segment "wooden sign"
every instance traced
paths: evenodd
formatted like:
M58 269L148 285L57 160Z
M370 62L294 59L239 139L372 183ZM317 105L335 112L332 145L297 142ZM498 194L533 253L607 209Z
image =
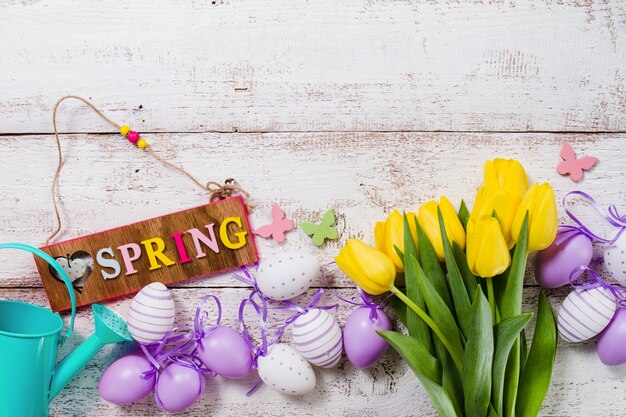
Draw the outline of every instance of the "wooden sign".
M258 256L245 205L241 196L227 199L171 214L82 237L45 246L41 249L57 260L69 275L73 285L78 306L137 292L147 284L158 281L166 284L223 271L239 266L257 262ZM35 260L53 311L68 310L71 306L66 287L56 272L44 261L36 256Z

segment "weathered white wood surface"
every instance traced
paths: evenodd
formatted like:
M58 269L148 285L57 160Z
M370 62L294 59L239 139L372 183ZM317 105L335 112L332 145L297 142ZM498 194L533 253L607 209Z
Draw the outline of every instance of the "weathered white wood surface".
M201 178L219 178L232 174L253 193L258 206L251 218L255 225L268 220L271 201L278 201L296 221L313 220L332 205L346 225L341 240L316 250L300 231L290 233L285 247L312 249L324 262L330 261L346 238L357 236L372 242L371 226L393 208L416 210L419 204L443 194L458 202L464 195L470 203L480 179L483 159L499 156L513 157L523 161L533 181L551 181L559 197L575 187L569 179L557 175L554 169L561 141L568 139L580 153L592 152L602 160L579 187L592 193L605 203L626 201L623 141L623 134L597 135L418 133L275 133L271 134L156 134L147 136L155 149ZM67 156L60 182L66 238L110 228L125 223L177 210L205 201L206 196L183 177L162 166L113 135L64 135L64 150ZM212 381L201 403L190 410L189 415L213 412L217 415L353 415L377 416L386 409L397 415L434 415L428 399L415 379L394 353L389 353L381 364L369 371L358 371L345 362L335 371L318 371L320 381L316 393L299 400L284 398L263 387L256 397L246 398L244 394L252 379L239 382ZM49 176L54 167L54 146L49 136L8 136L0 140L0 154L11 155L0 168L0 186L3 214L0 241L42 242L53 225L49 193ZM607 402L603 397L626 388L622 378L626 377L626 368L608 368L599 363L591 342L581 345L561 345L552 388L543 415L562 416L622 415L622 401ZM101 401L96 394L97 382L106 366L121 354L124 348L108 349L58 397L53 407L61 415L159 415L152 399L127 407L115 407ZM175 285L174 295L181 310L179 324L190 323L194 307L202 295L212 292L224 298L226 324L233 324L236 304L248 292L226 275ZM0 272L2 297L29 300L48 305L29 255L6 255ZM352 292L350 282L331 268L330 281L344 297ZM533 309L538 289L529 275L524 309ZM91 330L88 309L82 309L77 332L84 338ZM574 210L602 230L601 224L591 211L581 206ZM259 238L262 257L281 248ZM108 304L123 314L130 302L128 297ZM551 291L551 299L557 308L566 291ZM337 316L343 322L350 309L342 305Z
M1 0L0 5L0 110L3 115L2 132L50 132L50 107L60 95L75 93L91 97L120 120L129 119L141 131L387 131L391 130L536 131L626 131L626 5L623 0L586 1L566 0L429 2L425 1L345 0L294 1L290 0L140 1L74 1ZM82 108L60 126L76 131L104 130L100 121Z
M415 211L420 204L444 194L457 203L463 198L472 203L485 159L500 156L521 159L533 180L551 182L559 198L574 187L590 192L604 204L615 203L626 212L626 139L626 1L433 2L409 1L283 1L74 2L0 1L0 240L41 244L54 225L49 190L55 159L49 111L58 97L71 93L87 96L119 122L129 122L140 131L160 132L146 135L154 150L204 180L234 177L254 195L253 224L268 222L271 202L278 201L295 221L315 220L330 206L340 214L341 239L317 250L299 230L288 234L286 248L312 250L323 262L330 261L349 236L372 241L372 225L394 208ZM66 159L59 185L65 239L171 212L207 201L205 193L113 134L78 134L62 136ZM358 415L435 416L424 391L396 354L390 351L376 368L360 372L344 361L336 370L318 371L317 391L301 399L285 398L264 387L250 399L244 393L253 381L210 381L202 401L183 415L293 416ZM625 367L607 368L598 361L592 341L581 345L561 344L552 387L542 412L546 416L626 416ZM52 416L162 416L152 399L120 408L101 401L95 390L102 371L129 347L108 348L53 401ZM248 291L228 274L174 285L180 324L190 323L196 302L209 291L223 297L226 324L233 324L235 305ZM48 305L30 256L1 253L0 297ZM594 153L601 161L578 186L554 172L561 141L569 140L580 154ZM62 131L94 133L111 129L78 103L66 102L61 110L59 126ZM92 331L89 309L80 310L76 336L67 345L73 345ZM352 292L351 283L331 268L329 281L344 297ZM530 272L527 278L525 310L533 309L538 290ZM575 207L584 219L608 233L588 207ZM258 240L262 257L282 249L268 241ZM107 303L121 314L127 310L129 297ZM548 292L555 309L567 291ZM341 323L350 311L344 305L337 312ZM498 131L534 131L538 133L502 133Z

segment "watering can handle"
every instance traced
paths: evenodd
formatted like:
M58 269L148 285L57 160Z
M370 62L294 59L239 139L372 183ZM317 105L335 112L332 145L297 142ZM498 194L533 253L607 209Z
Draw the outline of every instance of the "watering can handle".
M28 245L17 243L10 243L6 244L0 244L0 249L15 249L27 251L41 258L51 265L51 267L55 269L63 280L68 290L71 303L71 314L70 323L65 333L61 338L60 344L63 344L66 339L71 335L73 330L76 310L76 301L72 284L66 272L57 261L48 254L39 249Z

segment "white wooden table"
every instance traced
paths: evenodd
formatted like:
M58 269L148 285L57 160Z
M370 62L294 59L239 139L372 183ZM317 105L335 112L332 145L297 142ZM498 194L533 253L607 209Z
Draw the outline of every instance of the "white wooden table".
M1 0L0 13L0 240L40 245L55 225L49 191L56 155L51 134L51 107L58 97L71 93L89 97L116 120L129 123L148 139L155 151L205 180L234 177L253 194L253 223L265 222L272 202L279 202L295 221L314 220L330 206L346 218L342 238L316 250L301 232L290 233L285 248L311 250L323 261L330 261L349 236L372 241L372 224L395 208L415 211L420 204L444 194L457 204L463 196L470 202L480 181L483 160L499 156L522 160L532 180L552 182L558 199L571 189L587 190L606 205L613 203L626 210L626 1L435 2L378 0L258 1L140 1L132 2ZM66 159L59 185L65 239L164 214L205 202L207 197L185 178L159 165L128 144L77 102L65 103L58 118ZM249 416L435 416L422 387L395 353L389 352L377 367L360 371L345 361L335 370L318 371L318 386L311 395L289 399L263 386L253 397L244 396L254 378L238 381L210 380L202 400L182 415ZM560 344L552 384L542 416L626 416L626 368L602 366L591 342L578 345ZM52 402L52 416L162 416L152 397L131 406L118 407L102 401L96 391L101 372L128 348L107 348ZM213 292L223 299L227 324L234 324L235 307L248 290L226 274L172 286L181 324L189 323L200 296ZM26 300L48 306L31 258L18 254L1 257L0 298ZM579 186L555 173L560 143L569 140L580 154L593 153L601 160ZM88 309L80 310L76 336L67 344L75 345L93 329ZM339 294L351 295L353 286L337 272L329 278ZM527 280L525 309L533 309L538 289L530 273ZM258 240L262 257L283 249L269 242ZM131 298L123 298L106 304L124 315ZM568 290L548 291L556 309ZM601 229L598 219L581 208L582 216ZM343 321L351 309L342 306L337 316Z

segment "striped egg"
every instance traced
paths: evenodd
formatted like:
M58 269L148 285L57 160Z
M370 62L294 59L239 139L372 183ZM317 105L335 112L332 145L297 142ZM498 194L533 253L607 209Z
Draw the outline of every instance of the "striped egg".
M174 301L169 291L165 285L159 282L155 282L146 286L135 295L129 308L127 320L129 330L134 339L141 344L148 344L162 339L166 333L173 328L175 316L175 308Z
M601 287L598 287L586 290L574 290L566 297L559 311L557 321L558 329L561 336L564 340L571 342L580 342L591 338L597 335L609 324L616 310L616 302L614 296L608 289Z
M341 358L342 350L342 332L334 317L325 310L314 308L299 317L294 322L292 332L292 337L295 349L306 359L313 364L325 368L330 368L336 366Z

